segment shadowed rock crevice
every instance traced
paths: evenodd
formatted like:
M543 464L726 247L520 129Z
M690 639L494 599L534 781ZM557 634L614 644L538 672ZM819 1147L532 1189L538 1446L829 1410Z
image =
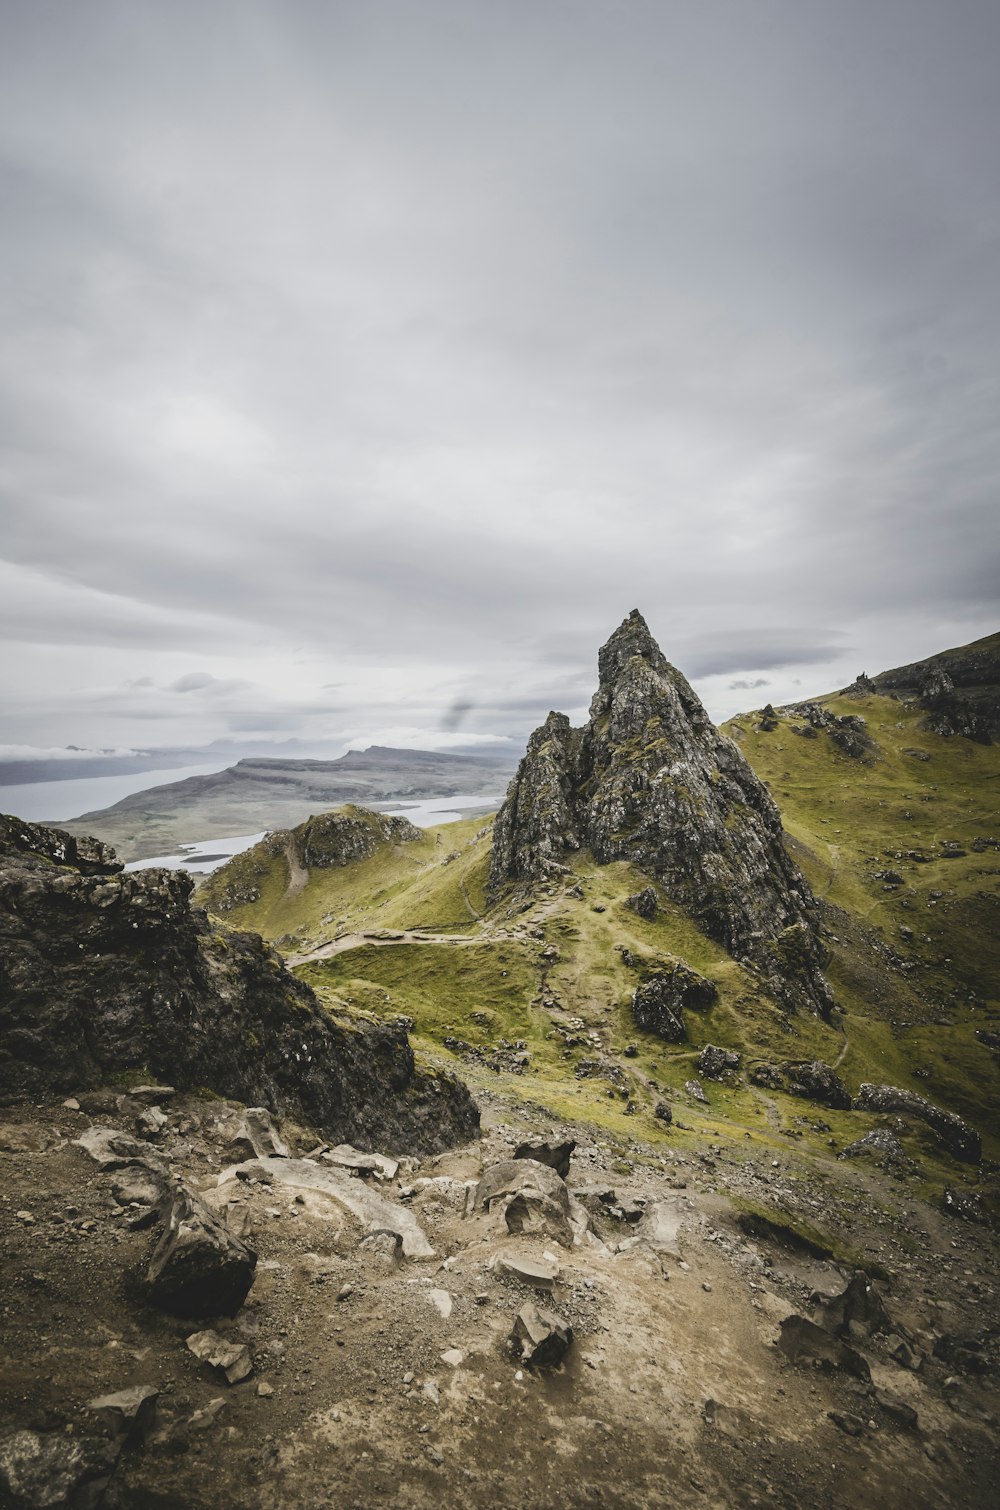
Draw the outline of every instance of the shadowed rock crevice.
M827 1016L834 1003L825 980L813 898L805 880L784 849L779 810L736 746L717 731L687 680L667 662L638 611L633 611L599 653L599 683L585 728L573 731L564 715L553 713L533 735L495 823L489 885L494 901L513 883L534 883L559 872L573 852L585 846L599 863L627 860L656 878L670 897L737 958L761 972L773 994L790 1006L805 1005Z

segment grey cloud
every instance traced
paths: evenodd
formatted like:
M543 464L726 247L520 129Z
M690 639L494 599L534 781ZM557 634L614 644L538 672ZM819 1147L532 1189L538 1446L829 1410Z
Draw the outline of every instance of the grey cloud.
M218 734L225 715L334 737L337 725L518 732L551 707L584 706L595 684L597 647L633 605L642 608L668 657L724 708L716 677L799 674L815 689L985 633L997 623L1000 283L996 79L1000 12L985 0L749 8L739 2L611 7L388 2L375 8L264 0L154 6L104 0L79 8L42 0L7 10L0 70L0 439L4 452L0 632L19 646L0 685L12 738L57 742L129 742L128 720L171 716L144 676L177 689L185 738ZM127 710L103 689L128 681L140 695ZM281 661L304 668L290 694Z
M770 685L769 679L764 678L756 678L752 679L735 679L728 684L730 690L756 690Z

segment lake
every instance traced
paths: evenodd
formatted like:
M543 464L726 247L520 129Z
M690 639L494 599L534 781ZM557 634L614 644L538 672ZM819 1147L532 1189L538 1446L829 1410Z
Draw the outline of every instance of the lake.
M227 768L227 762L154 770L129 774L0 786L0 811L33 822L57 822L76 818L84 813L102 810L134 793L194 776L208 775Z

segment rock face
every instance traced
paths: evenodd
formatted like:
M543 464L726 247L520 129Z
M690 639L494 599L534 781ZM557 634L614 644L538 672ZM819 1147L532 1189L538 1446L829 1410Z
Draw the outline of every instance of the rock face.
M778 809L735 745L718 732L684 677L665 660L640 614L634 610L599 653L599 683L585 728L572 730L565 716L554 712L533 735L495 822L489 891L495 901L508 887L535 883L563 871L569 855L586 845L599 863L627 860L658 880L664 891L737 958L764 973L770 989L790 1005L806 1005L826 1016L834 1003L821 970L824 958L814 919L815 902L806 883L784 849Z
M115 1071L144 1069L179 1089L201 1086L316 1126L331 1141L398 1150L437 1150L470 1139L478 1131L478 1113L464 1085L445 1075L430 1078L417 1072L403 1023L397 1021L347 1028L324 1012L311 990L287 971L279 956L254 933L221 933L189 902L193 884L187 873L159 870L122 874L110 850L82 840L6 818L0 830L0 1098L43 1095L98 1085Z
M877 691L906 699L915 698L927 711L927 727L943 736L960 735L988 745L1000 735L1000 635L994 634L965 646L942 652L924 661L892 669L875 676L874 681Z
M631 1009L634 1022L642 1031L654 1033L670 1042L682 1042L687 1036L684 1014L686 1009L698 1010L710 1007L718 997L716 984L677 960L664 960L643 978L633 993Z

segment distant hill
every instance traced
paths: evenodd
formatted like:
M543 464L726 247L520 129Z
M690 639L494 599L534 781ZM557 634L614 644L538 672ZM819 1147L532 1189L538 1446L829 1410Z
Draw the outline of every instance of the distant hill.
M885 671L872 679L879 692L919 702L929 713L929 727L942 734L960 734L986 743L1000 736L1000 636L1000 632L963 646L941 652L922 661Z
M516 763L509 754L459 754L373 746L330 761L253 757L217 773L169 783L130 795L107 809L87 813L60 826L75 834L92 834L113 845L123 859L132 860L170 852L183 842L294 827L312 815L345 803L365 805L442 797L461 797L472 810L497 805Z

